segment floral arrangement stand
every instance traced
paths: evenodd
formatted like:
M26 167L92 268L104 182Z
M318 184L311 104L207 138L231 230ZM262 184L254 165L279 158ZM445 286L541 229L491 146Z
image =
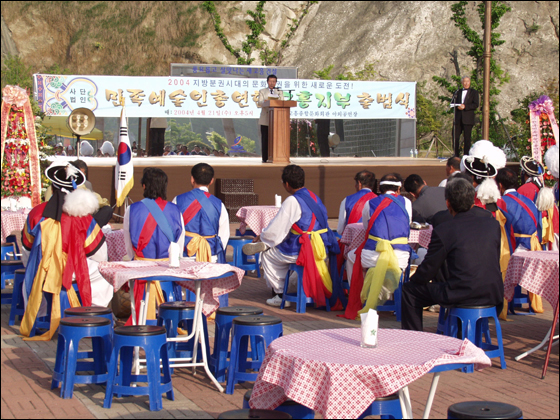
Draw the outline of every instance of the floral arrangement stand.
M35 129L35 122L29 98L28 92L20 87L7 85L3 90L3 99L1 109L1 162L2 166L1 195L3 199L11 197L29 197L33 207L41 203L41 176L39 154Z
M531 147L532 157L539 162L543 163L543 157L547 150L558 142L559 134L558 125L554 113L553 101L547 95L543 95L529 105L531 136ZM548 171L545 175L545 180L551 181L552 177Z

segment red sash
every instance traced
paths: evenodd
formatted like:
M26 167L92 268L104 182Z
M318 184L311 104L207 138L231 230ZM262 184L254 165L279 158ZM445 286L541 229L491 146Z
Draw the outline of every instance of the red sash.
M354 206L349 216L348 224L358 223L362 217L362 212L366 202L372 199L377 197L376 193L370 192L360 198ZM343 232L338 232L341 234Z
M301 245L300 253L296 262L297 265L303 266L303 286L306 296L313 298L317 307L326 306L326 299L331 297L332 294L324 285L317 268L309 235L295 224L291 227L300 235L299 242ZM306 232L310 232L313 230L316 220L317 219L313 213L311 222Z
M368 240L369 234L375 221L381 212L393 202L390 198L386 197L381 202L371 217L366 232L364 242L356 249L356 257L351 278L352 279L349 293L348 302L345 313L337 316L355 320L359 310L361 310L363 306L360 296L364 280L361 256L363 249Z

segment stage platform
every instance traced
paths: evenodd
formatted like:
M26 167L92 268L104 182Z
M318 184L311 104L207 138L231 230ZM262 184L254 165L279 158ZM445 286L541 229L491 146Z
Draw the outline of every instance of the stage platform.
M345 197L355 192L353 179L356 173L365 169L374 172L377 179L390 172L399 172L404 179L411 174L419 174L431 186L437 186L441 180L445 178L445 167L446 159L436 159L389 157L370 158L356 157L330 157L328 158L291 158L291 163L302 166L306 173L306 187L318 194L328 209L329 218L337 218L340 204ZM271 163L263 164L259 158L199 156L138 157L134 159L134 174L135 184L129 196L133 202L143 199L141 181L143 168L153 166L161 168L167 173L169 180L167 196L168 200L191 189L190 178L190 170L196 163L204 162L214 166L216 179L254 179L254 191L258 196L258 205L274 205L275 194L281 195L284 200L288 195L281 183L281 175L284 165ZM115 203L114 182L114 169L116 158L82 158L89 166L89 179L97 193ZM75 160L69 157L57 157L56 159ZM215 193L213 185L209 191Z

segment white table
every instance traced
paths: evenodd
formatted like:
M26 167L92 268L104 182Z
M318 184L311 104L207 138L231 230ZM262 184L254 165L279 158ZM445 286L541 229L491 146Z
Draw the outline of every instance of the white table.
M179 268L170 268L168 262L148 261L110 262L101 263L99 267L101 273L114 287L117 292L127 281L131 291L134 290L134 280L155 281L174 281L196 294L195 309L192 332L188 335L168 339L168 341L188 341L193 339L195 343L201 342L202 362L197 362L197 345L194 345L192 358L172 358L170 367L192 367L195 374L197 366L202 366L219 391L223 393L223 388L217 381L210 371L206 354L206 348L202 318L202 314L209 315L219 307L217 297L235 290L240 285L245 272L228 264L205 263L182 260ZM139 310L138 324L143 325L146 321L147 307L142 301L142 306ZM133 324L136 325L136 313L137 309L133 298L131 298L131 307ZM149 302L149 295L150 287L147 287L145 302ZM139 364L135 362L137 373L139 369Z

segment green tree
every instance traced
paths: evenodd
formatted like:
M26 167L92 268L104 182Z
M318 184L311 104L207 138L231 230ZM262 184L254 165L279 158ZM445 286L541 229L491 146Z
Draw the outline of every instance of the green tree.
M207 135L207 143L217 150L223 150L225 153L229 148L229 146L225 137L221 135L214 131Z
M256 148L255 141L247 137L243 136L242 137L240 143L242 147L243 145L244 150L250 153L255 153Z
M505 83L509 82L509 76L495 60L495 47L502 45L505 41L501 39L501 34L495 31L498 27L501 19L511 8L501 1L492 1L491 26L491 48L492 56L490 64L490 87L489 91L490 99L490 129L489 138L498 146L502 146L506 140L503 130L496 122L498 100L496 99L500 92L499 87ZM467 76L471 78L471 87L483 94L483 64L484 44L482 36L468 25L466 14L467 1L460 1L450 6L453 13L451 19L461 31L466 40L470 43L471 47L467 53L472 58L474 67ZM444 104L449 104L455 91L461 87L461 79L460 68L456 55L453 55L458 74L451 76L451 81L441 77L435 76L431 78L447 91L448 95L438 96ZM480 2L476 7L483 30L485 9L484 2ZM473 141L479 140L481 136L481 123L473 129ZM448 110L447 114L452 114L452 110ZM479 108L476 114L482 113Z
M175 119L171 119L168 124L168 128L166 131L166 144L169 144L173 146L174 149L177 144L184 145L191 142L196 141L203 143L201 135L192 131L191 123L178 123Z

